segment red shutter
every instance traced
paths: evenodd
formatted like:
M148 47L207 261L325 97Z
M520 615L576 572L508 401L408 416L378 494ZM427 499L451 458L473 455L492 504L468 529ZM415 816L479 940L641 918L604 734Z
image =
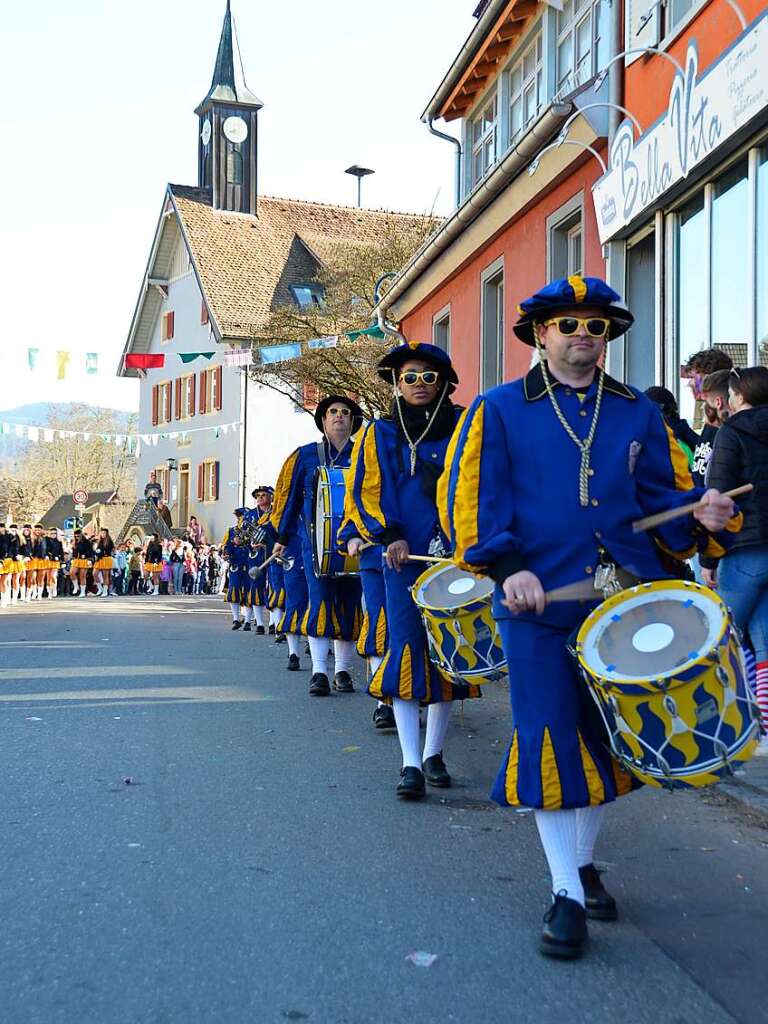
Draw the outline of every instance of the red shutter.
M197 501L203 501L205 497L204 490L204 464L202 463L198 465L197 472Z
M201 303L201 317L200 321L201 325L205 325L209 323L209 315L207 307L204 300Z
M212 471L212 500L218 500L219 496L219 475L220 465L219 461L213 462Z
M174 382L174 389L175 393L174 398L174 407L175 419L179 420L182 416L182 378L177 378Z
M188 417L194 417L196 410L196 377L193 373L188 379L188 386L189 390L188 399Z
M221 411L222 407L222 366L217 366L214 371L216 380L216 403L215 407L216 411Z
M175 316L174 312L168 312L167 315L167 338L171 340L174 336L174 322Z
M159 404L159 390L158 385L152 385L152 424L156 426L158 424Z
M206 414L207 384L207 371L201 371L199 375L200 379L199 396L199 410L200 414Z

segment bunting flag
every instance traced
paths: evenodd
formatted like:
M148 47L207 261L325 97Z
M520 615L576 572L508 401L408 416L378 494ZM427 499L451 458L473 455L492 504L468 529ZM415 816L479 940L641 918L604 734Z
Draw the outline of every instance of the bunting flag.
M301 353L301 344L298 343L273 346L261 347L259 351L262 364L272 364L286 361L300 357Z
M58 350L56 353L56 376L57 380L65 380L68 365L72 354L67 350Z
M183 364L188 364L199 358L203 358L208 360L212 359L215 353L211 351L209 352L200 352L180 353L176 353Z
M98 353L94 352L86 353L86 373L90 375L98 374Z
M39 348L35 348L29 347L27 351L28 359L28 364L30 372L35 370L35 369L40 350Z
M333 347L337 347L338 343L338 336L329 336L310 340L306 343L309 349L321 349Z
M244 367L252 365L253 361L253 354L252 349L248 348L237 348L224 351L224 365L234 367Z
M124 361L125 369L134 368L138 369L161 368L165 366L165 354L151 354L147 353L141 354L133 353L125 354Z
M35 443L51 443L58 438L66 441L80 438L86 442L100 441L125 448L129 455L134 449L138 450L139 440L147 445L156 446L160 439L178 440L185 444L191 434L209 431L216 437L236 431L241 425L239 421L179 431L135 434L115 433L99 433L38 426L34 424L19 424L0 420L0 437L13 435L17 438Z

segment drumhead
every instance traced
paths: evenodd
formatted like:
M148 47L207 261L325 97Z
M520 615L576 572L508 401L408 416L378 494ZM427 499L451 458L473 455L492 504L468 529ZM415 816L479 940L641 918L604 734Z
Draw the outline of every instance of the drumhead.
M607 679L641 680L656 679L678 674L696 663L720 641L727 623L725 607L714 594L694 584L674 583L665 585L664 581L631 589L604 603L588 619L579 637L581 658L586 667L597 676Z
M478 578L454 565L442 563L431 567L416 580L413 591L414 599L420 606L437 610L455 609L465 607L477 601L489 600L494 590L494 582L487 578Z
M314 497L313 501L314 509L313 542L315 565L315 573L320 573L324 570L325 542L325 525L328 514L328 503L329 491L326 467L319 466L316 472L314 483Z

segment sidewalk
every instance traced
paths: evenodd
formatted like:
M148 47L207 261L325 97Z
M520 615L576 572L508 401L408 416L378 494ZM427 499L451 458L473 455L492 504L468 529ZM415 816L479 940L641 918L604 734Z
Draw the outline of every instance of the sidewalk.
M764 817L768 827L768 757L759 757L751 760L731 779L718 785L716 790L730 799L738 802L751 811Z

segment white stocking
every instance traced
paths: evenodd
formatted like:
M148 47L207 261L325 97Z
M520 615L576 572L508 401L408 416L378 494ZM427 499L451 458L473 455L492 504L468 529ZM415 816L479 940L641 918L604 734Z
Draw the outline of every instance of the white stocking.
M238 621L240 617L240 608L239 604L230 602L230 605L233 621L234 622Z
M355 644L351 641L335 640L334 645L335 673L343 671L349 672L354 663L355 653Z
M401 747L403 759L403 767L417 767L421 771L421 764L419 734L419 705L417 701L408 701L395 697L393 701L393 707L399 740Z
M590 807L576 809L577 835L577 863L580 868L593 863L595 843L602 824L605 809L605 805Z
M535 810L535 819L552 878L552 890L555 895L565 892L567 896L584 906L584 891L578 872L577 853L577 818L575 809L549 811Z
M244 623L251 623L254 613L254 609L250 606L245 605L244 608Z
M300 636L297 634L289 633L287 636L287 641L289 654L299 656L301 648L300 641Z
M312 673L327 675L328 669L329 643L327 639L309 636L308 639L312 664Z
M424 761L433 756L441 753L453 708L453 701L430 704L427 714L427 722L423 757Z

